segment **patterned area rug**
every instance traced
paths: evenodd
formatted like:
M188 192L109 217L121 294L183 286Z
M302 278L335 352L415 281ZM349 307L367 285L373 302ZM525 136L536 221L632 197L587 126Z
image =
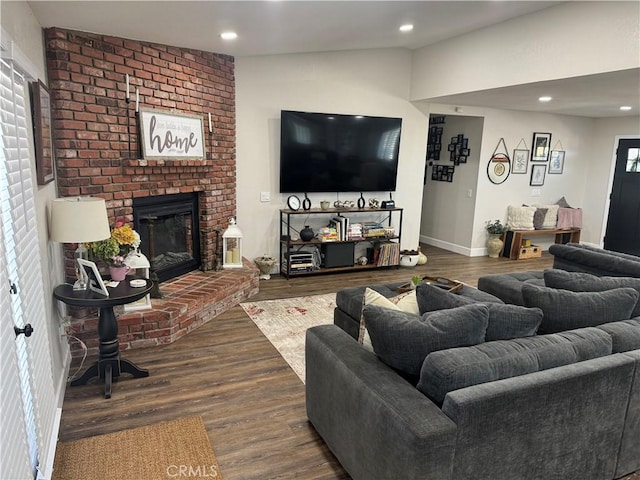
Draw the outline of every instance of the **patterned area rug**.
M279 352L304 383L305 380L304 342L306 330L313 326L333 323L333 311L335 307L335 293L328 294L273 300L241 303L242 308Z

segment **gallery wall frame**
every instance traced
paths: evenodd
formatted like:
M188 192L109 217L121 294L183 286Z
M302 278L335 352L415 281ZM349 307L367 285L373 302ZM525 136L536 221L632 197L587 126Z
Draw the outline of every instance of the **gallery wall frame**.
M513 151L512 164L512 168L511 173L516 174L526 174L528 170L528 166L530 150L526 149L516 149Z
M546 174L547 166L546 164L536 164L532 165L530 182L530 186L543 186L544 184Z
M41 80L29 84L33 124L36 168L37 179L38 185L45 185L55 179L55 162L53 136L53 124L52 120L50 92Z
M565 151L561 150L552 150L550 153L550 157L548 173L551 174L562 174L564 165L565 155Z
M549 155L552 133L534 132L533 135L531 157L531 162L547 162L549 158Z

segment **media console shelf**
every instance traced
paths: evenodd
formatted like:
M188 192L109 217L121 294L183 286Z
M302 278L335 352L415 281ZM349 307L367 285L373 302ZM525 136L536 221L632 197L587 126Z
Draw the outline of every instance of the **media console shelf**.
M370 270L380 268L398 267L402 224L403 208L374 208L366 207L364 208L340 208L300 210L280 209L280 271L287 279L299 276L346 272L361 270ZM358 218L366 219L365 215L385 214L383 220L378 223L392 227L395 219L397 226L393 235L380 235L333 241L322 241L316 238L309 241L298 239L293 240L292 230L297 231L292 225L293 218L301 216L326 216L327 225L333 218L340 217L348 219L352 224L359 223ZM355 246L363 243L370 243L378 252L379 258L375 261L362 265L356 263ZM323 262L322 266L318 267L318 260L310 250L318 250L322 252ZM389 254L388 258L383 255Z

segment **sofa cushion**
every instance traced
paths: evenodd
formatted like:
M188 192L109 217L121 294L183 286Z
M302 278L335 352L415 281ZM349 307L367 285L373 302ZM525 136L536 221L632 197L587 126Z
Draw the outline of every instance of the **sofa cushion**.
M640 293L640 278L625 277L596 276L591 274L580 272L569 272L557 269L549 269L544 271L544 275L545 285L550 288L563 289L576 292L596 292L610 290L615 288L628 287L632 288ZM633 317L640 316L640 300L636 305L631 315Z
M474 304L451 309L428 313L421 316L372 305L365 306L363 311L366 326L369 332L375 353L384 363L410 377L417 378L422 364L428 354L435 351L454 347L474 345L484 342L488 319L488 308L483 304Z
M554 257L553 268L569 271L585 272L601 276L614 276L635 277L640 278L640 257L581 244L571 243L566 244L553 244L549 246L549 251Z
M361 309L363 312L365 305L375 305L394 310L398 310L417 315L419 314L415 290L410 292L400 294L390 298L384 296L371 288L366 288L363 298ZM367 330L365 326L364 315L362 312L360 318L360 324L358 338L359 343L365 345L368 349L372 349L370 338Z
M381 294L383 296L388 298L396 296L398 293L396 288L406 282L398 282L394 283L366 286L362 286L350 287L339 290L336 295L336 306L357 321L361 315L362 305L365 289L370 288Z
M543 271L530 271L528 272L519 272L500 274L487 275L483 276L478 279L478 289L497 297L507 304L511 304L524 306L524 301L522 297L521 287L524 282L537 284L544 287Z
M610 322L629 319L639 297L638 292L631 288L621 288L600 292L571 292L567 290L536 286L525 282L522 286L522 292L525 305L529 307L537 307L543 310L543 318L538 333L552 333L579 328L599 325Z
M417 388L435 402L441 405L448 392L469 386L517 376L548 369L610 354L612 350L612 341L610 336L598 328L585 328L560 333L509 340L489 342L474 346L437 351L428 355L423 363Z
M607 323L596 327L608 333L612 339L612 349L613 353L620 353L640 349L640 317L632 318L633 319Z
M542 311L538 308L529 308L501 303L493 303L485 302L489 310L489 317L485 340L487 341L507 339L531 336L535 334L542 320ZM421 314L428 312L457 307L477 302L471 299L448 292L434 286L424 284L417 287L416 291L417 303Z

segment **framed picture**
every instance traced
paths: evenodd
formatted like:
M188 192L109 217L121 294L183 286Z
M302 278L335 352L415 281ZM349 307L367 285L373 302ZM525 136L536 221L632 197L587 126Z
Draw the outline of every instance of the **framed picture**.
M203 120L201 116L171 113L150 109L140 109L139 114L142 154L143 159L205 159Z
M562 174L563 172L564 161L565 155L565 151L559 150L552 150L550 153L550 159L548 173L551 174Z
M47 87L40 81L30 83L30 91L32 115L33 120L35 153L37 179L38 185L44 185L54 180L55 175L54 162L53 127L51 112L50 94Z
M526 174L528 169L529 149L515 149L513 153L512 169L512 173L517 174Z
M536 164L538 165L532 165L531 177L530 182L530 186L543 186L545 178L547 165L544 165Z
M549 156L549 152L551 140L551 133L545 133L535 132L533 135L532 145L531 160L533 162L544 162L548 161Z
M80 258L78 258L77 261L81 268L81 272L83 272L91 290L95 292L105 296L109 296L109 293L98 270L97 266L94 262L90 261Z

